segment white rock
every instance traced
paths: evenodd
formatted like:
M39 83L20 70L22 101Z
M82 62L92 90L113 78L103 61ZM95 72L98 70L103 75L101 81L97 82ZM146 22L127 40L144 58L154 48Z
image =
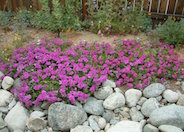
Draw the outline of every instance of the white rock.
M161 125L160 127L159 125L159 130L162 132L183 132L183 130L177 127L169 125Z
M174 92L171 90L168 89L164 91L163 96L168 102L173 103L177 102L179 98L179 94L175 92Z
M13 78L9 77L10 76L5 76L2 82L2 88L6 90L8 90L13 86L14 82Z
M107 87L103 87L94 92L94 97L98 99L102 99L101 100L105 99L110 95L113 93L113 89L109 86L105 86Z
M145 97L141 97L137 104L141 106L143 105L143 104L147 99Z
M159 108L159 104L157 100L155 98L151 98L149 99L143 104L141 108L141 112L142 112L144 116L149 117L152 112L153 111L158 108Z
M139 90L134 89L130 89L125 92L126 104L130 107L135 107L137 103L141 97L142 96L142 92Z
M114 81L110 80L106 80L102 85L104 86L102 87L110 86L111 88L115 88L116 87L116 83Z
M89 126L85 126L79 125L74 128L69 131L71 132L93 132L93 131Z
M13 99L9 105L8 106L8 110L12 109L16 104L16 101L14 97Z
M5 122L7 123L9 129L11 130L15 130L20 129L24 131L25 127L26 127L26 123L28 118L28 114L26 109L22 106L20 102L18 102L9 112L6 116L5 118Z
M165 89L165 86L163 84L159 83L154 83L146 87L143 91L143 95L147 98L157 97L162 94Z
M144 117L140 111L138 111L136 107L132 107L130 111L130 116L132 120L137 122L143 120L144 118Z
M103 103L104 108L111 110L113 110L117 108L121 107L125 105L125 99L123 95L124 94L118 93L114 93L112 94L106 98L104 102Z
M105 131L107 131L110 127L110 123L107 123L105 127Z
M29 130L34 131L38 131L44 129L46 126L46 121L38 117L36 118L32 118L28 119L28 120L26 124Z
M104 129L106 125L106 120L104 118L100 117L98 121L98 126L99 124L100 129Z
M30 118L40 118L44 116L46 114L40 111L35 111L30 114Z
M8 106L7 105L9 101L9 100L13 99L13 95L9 92L5 90L0 89L0 107L4 106Z
M127 120L123 120L125 121L122 121L118 123L114 126L107 130L107 132L142 132L142 127L140 123L132 121Z
M99 116L95 116L91 115L88 119L89 125L92 129L92 130L96 131L100 131L100 128L98 124Z
M158 128L150 124L148 124L144 126L143 131L144 132L159 132Z

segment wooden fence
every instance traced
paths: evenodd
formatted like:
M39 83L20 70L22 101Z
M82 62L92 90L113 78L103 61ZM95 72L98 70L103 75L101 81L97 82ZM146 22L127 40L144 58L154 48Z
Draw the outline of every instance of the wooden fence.
M116 0L119 1L123 1L123 3L126 10L128 8L126 7L132 6L133 11L138 4L139 4L140 10L143 11L144 11L150 15L157 16L171 16L184 17L184 0ZM34 11L40 10L41 8L41 3L38 1L40 0L0 0L0 9L3 10L6 8L11 9L15 11L20 8L24 6L25 7L28 9L32 9ZM87 0L80 0L83 11L82 12L84 17L88 16L87 15ZM94 4L96 4L97 7L98 5L98 0L93 0ZM61 0L62 4L66 3L65 2L65 0ZM49 0L50 5L52 1L53 0Z

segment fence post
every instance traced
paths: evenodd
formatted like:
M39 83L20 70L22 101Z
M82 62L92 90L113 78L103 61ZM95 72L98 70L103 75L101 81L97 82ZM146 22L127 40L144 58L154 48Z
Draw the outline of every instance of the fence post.
M87 0L82 0L82 4L83 12L83 18L85 19L87 16Z

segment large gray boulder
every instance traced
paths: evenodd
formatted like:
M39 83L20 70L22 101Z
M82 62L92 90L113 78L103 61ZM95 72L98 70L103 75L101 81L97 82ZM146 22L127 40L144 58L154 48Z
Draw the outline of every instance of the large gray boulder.
M125 92L126 104L130 107L135 107L137 103L141 97L142 96L142 92L139 90L134 89L130 89Z
M109 132L142 132L142 125L140 123L132 121L127 120L123 120L125 121L122 121L118 123L106 131Z
M153 111L158 108L159 108L159 104L157 100L155 99L157 98L151 98L147 100L146 100L142 106L141 108L141 112L142 112L144 116L149 117L152 112Z
M121 93L114 93L112 94L106 98L104 102L103 103L104 108L111 110L113 110L117 108L121 107L125 105L125 99L123 94Z
M84 105L84 109L87 113L95 115L102 115L104 113L103 102L102 100L97 100L96 98L90 97Z
M72 105L61 103L55 103L51 105L48 110L48 122L49 126L53 128L53 130L59 130L63 131L68 130L77 126L77 125L81 125L87 118L87 116L86 112L82 109L78 107Z
M154 83L146 87L143 91L143 95L147 98L157 97L162 94L165 89L165 86L163 84L159 83Z
M6 116L5 118L5 122L7 123L8 128L12 131L20 129L20 130L24 131L26 126L26 122L27 122L29 116L27 110L22 106L20 102L18 102L9 112Z
M184 107L182 106L172 105L168 105L170 106L165 106L157 109L152 112L150 116L150 120L151 124L158 127L158 126L163 125L172 125L178 127L182 129L184 129Z

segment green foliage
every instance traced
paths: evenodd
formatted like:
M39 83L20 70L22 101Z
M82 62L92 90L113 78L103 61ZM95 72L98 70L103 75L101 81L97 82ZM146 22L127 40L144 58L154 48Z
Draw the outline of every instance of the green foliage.
M42 5L42 9L36 13L34 14L34 18L32 22L35 27L47 29L50 21L50 8L48 6L48 0L41 0Z
M12 26L13 21L14 13L13 13L9 11L8 12L4 11L0 11L0 25L3 29L7 30L8 29L11 24Z
M162 26L160 23L156 29L156 32L158 36L158 37L160 40L165 42L166 43L173 44L177 47L183 44L184 42L184 22L183 18L180 22L174 21L170 16L165 23Z
M100 29L103 33L104 32L110 29L111 28L113 19L117 18L118 14L117 12L118 10L118 4L117 6L116 1L112 0L104 1L105 0L100 0L98 1L100 4L99 8L97 9L94 4L93 1L89 0L88 3L89 8L88 10L90 19L94 22L93 23L91 27L91 29L92 31L97 33Z
M151 27L151 18L149 18L141 12L140 13L140 8L137 4L137 8L135 8L135 11L131 11L134 10L129 5L127 9L124 8L124 4L125 4L122 0L121 2L112 0L105 1L103 0L99 0L99 8L97 9L92 1L88 1L89 5L89 11L88 9L90 19L94 22L93 23L91 27L91 30L94 32L98 32L99 30L103 33L111 32L120 33L132 33L145 32L150 31Z
M24 9L22 10L21 8L17 13L13 22L15 30L20 31L22 31L26 29L27 27L32 26L33 22L32 22L34 15L35 14L31 11Z
M61 4L60 0L56 0L52 1L53 3L53 9L51 13L49 6L48 8L48 0L42 0L42 4L43 4L42 10L36 13L35 16L34 22L37 27L48 29L53 32L57 32L69 30L77 30L81 28L81 25L80 16L78 13L80 9L80 4L79 2L74 0L66 1L65 0L65 5Z

